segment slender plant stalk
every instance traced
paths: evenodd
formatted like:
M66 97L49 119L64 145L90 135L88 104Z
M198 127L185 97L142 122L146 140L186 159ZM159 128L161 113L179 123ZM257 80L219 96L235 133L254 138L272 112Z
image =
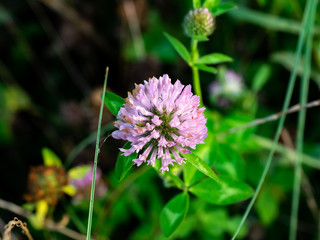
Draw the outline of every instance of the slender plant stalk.
M286 115L300 111L302 109L312 108L315 107L320 106L320 99L318 99L310 102L304 105L297 104L291 107L286 111L273 114L266 117L260 118L236 127L231 128L228 130L223 132L219 132L218 134L222 134L223 133L227 134L231 134L236 132L242 130L253 127L273 121L278 120L282 115Z
M301 184L302 168L303 141L304 135L305 124L306 116L306 109L302 108L299 113L298 123L297 142L297 160L295 163L295 169L293 189L292 202L291 216L290 221L290 230L289 239L292 240L296 239L297 232L298 218L299 200ZM311 6L312 11L310 15L310 26L309 30L305 49L304 66L304 73L301 84L302 86L300 94L300 105L305 105L307 101L308 96L309 82L311 70L311 54L313 34L313 30L317 1L313 1Z
M92 182L90 200L88 219L87 231L86 240L90 240L91 236L92 221L93 209L94 202L95 184L95 179L97 166L97 162L100 149L99 148L99 143L101 127L101 123L102 119L104 102L105 96L106 87L108 76L109 69L107 66L105 77L103 89L101 104L99 117L97 135L96 142L96 146L94 160L94 164Z
M199 72L199 69L195 66L193 64L192 68L193 80L193 85L196 96L197 94L200 98L200 107L204 106L203 105L202 93L201 88ZM197 47L198 41L193 39L192 38L191 45L191 54L192 62L194 62L198 59L199 55Z
M302 26L299 36L298 44L295 56L294 67L291 73L289 84L286 95L282 111L287 111L291 98L294 87L297 74L297 69L299 64L302 48L305 41L307 29L309 29L310 25L311 2L316 0L309 0L307 3L304 14ZM232 240L236 239L237 236L242 227L254 204L257 198L269 169L273 158L284 123L286 115L282 115L279 121L276 132L272 147L268 156L264 170L260 179L256 190L247 208L237 229L232 238Z

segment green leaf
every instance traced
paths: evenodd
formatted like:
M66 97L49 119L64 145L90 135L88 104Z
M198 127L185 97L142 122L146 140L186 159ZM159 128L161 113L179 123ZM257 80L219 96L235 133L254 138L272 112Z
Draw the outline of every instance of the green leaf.
M218 73L217 72L217 69L216 68L207 66L203 64L194 64L194 66L198 68L200 70L214 74Z
M203 56L195 61L196 64L216 64L224 62L229 62L234 60L228 56L225 55L220 53L212 53L204 56Z
M165 172L164 175L164 176L167 180L172 182L172 184L178 188L182 189L184 186L184 182L177 176L168 171L169 172Z
M236 8L236 5L231 3L227 3L225 4L221 4L211 9L211 12L215 17L225 13L228 11L233 9Z
M176 196L167 203L162 210L160 214L160 223L163 234L167 237L168 237L176 230L183 220L188 210L189 204L189 195L186 193L180 193L180 194Z
M188 63L190 63L190 55L188 51L184 45L178 40L167 33L164 33L165 36L174 48L183 59Z
M107 91L106 92L104 102L105 104L113 115L117 116L118 112L125 102L125 100L121 97L111 92Z
M42 148L42 155L45 167L46 166L55 166L59 167L62 166L61 160L60 159L54 152L47 148Z
M252 89L257 92L262 89L265 84L266 84L270 77L271 72L271 68L270 66L266 64L262 64L256 73L253 78L253 82Z
M196 9L200 8L201 6L201 0L193 0L193 8Z
M214 137L214 133L213 133L209 131L209 135L208 136L205 140L204 144L197 145L197 147L195 151L192 152L196 155L210 166L212 166L215 160L215 158L216 152L218 148L217 147L216 141ZM197 168L187 161L183 169L183 175L186 186L190 186L191 185L195 182L204 177L203 173L197 170ZM205 116L207 111L208 110L205 110Z
M138 154L135 152L130 155L130 156L123 156L121 151L118 155L117 162L116 160L115 172L118 179L120 181L124 178L129 171L133 165L133 160L137 158ZM131 145L128 141L123 147L124 149L128 149L131 148Z
M219 5L220 1L221 0L206 0L203 5L204 8L208 8L210 11L214 8Z
M91 167L90 165L85 165L83 166L79 166L72 168L68 171L68 173L71 179L80 179L82 178L90 171Z
M198 169L198 170L206 175L216 181L218 181L218 177L217 176L207 163L206 163L199 158L198 156L193 153L188 153L190 154L181 154L186 158L187 162L189 162Z
M206 36L196 35L197 36L192 36L192 39L199 41L208 41L209 40Z
M225 144L220 144L215 146L216 150L215 154L214 155L214 166L217 171L221 174L235 179L242 180L244 179L245 173L245 168L244 163L241 157L238 153L238 152L229 147L229 145Z
M232 204L237 202L242 201L252 196L253 192L252 188L248 185L246 183L223 176L219 176L219 181L217 182L210 179L206 179L202 181L198 184L191 187L190 192L202 199L207 201L210 203L218 205L225 205Z
M268 225L269 225L275 220L278 215L279 209L279 203L277 199L274 195L269 186L269 188L263 189L259 195L259 196L255 205L255 207L260 218L263 224Z
M183 177L185 184L187 187L191 185L200 179L204 176L204 174L197 170L198 169L191 164L192 163L186 162L183 169Z

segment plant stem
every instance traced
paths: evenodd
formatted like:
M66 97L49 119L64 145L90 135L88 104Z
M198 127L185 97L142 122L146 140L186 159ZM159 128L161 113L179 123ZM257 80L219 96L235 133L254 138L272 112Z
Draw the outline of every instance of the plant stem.
M296 51L293 71L291 73L290 79L283 106L282 111L286 111L288 109L294 87L297 74L298 65L299 65L302 48L303 44L304 44L307 30L310 25L309 14L311 10L311 2L316 0L309 0L306 5L303 20L301 31L299 35L298 45ZM245 212L237 229L232 238L232 240L236 239L239 232L251 210L256 200L261 189L271 164L273 156L275 152L282 129L285 121L286 115L282 115L279 121L276 132L274 140L272 146L272 148L268 156L265 167L255 192Z
M193 82L193 85L196 96L197 94L200 98L200 107L204 106L203 105L203 102L201 88L199 73L199 69L196 66L192 65ZM193 64L196 60L197 60L199 56L197 48L197 45L198 41L193 39L192 38L191 47L191 56Z
M295 171L293 188L292 203L290 223L290 229L289 240L295 240L296 238L297 232L298 218L299 200L301 184L302 166L303 142L305 125L306 113L306 109L302 108L299 113L298 123L297 142L297 160L295 166ZM317 1L313 1L312 8L311 6L312 11L310 15L310 26L309 30L305 49L304 66L304 73L301 84L302 86L300 93L300 105L305 105L307 101L308 95L309 83L311 68L311 54L313 34L312 34L314 23L315 13Z
M93 209L94 201L95 183L95 179L97 166L97 162L100 149L99 148L99 143L101 127L101 123L102 119L104 102L105 96L106 87L108 76L109 69L107 66L106 71L104 83L102 97L99 116L96 144L94 160L94 164L92 181L89 210L87 231L86 240L90 240L91 235L92 221Z

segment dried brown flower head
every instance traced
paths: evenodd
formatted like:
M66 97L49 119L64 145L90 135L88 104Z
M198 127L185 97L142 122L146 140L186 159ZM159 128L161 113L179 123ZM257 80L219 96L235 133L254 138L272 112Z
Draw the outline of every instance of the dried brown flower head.
M62 167L52 166L40 166L36 167L32 167L29 174L27 187L29 192L24 196L27 201L32 202L36 202L41 200L45 200L48 204L52 205L56 204L59 198L63 193L63 187L68 184L68 176L65 171Z

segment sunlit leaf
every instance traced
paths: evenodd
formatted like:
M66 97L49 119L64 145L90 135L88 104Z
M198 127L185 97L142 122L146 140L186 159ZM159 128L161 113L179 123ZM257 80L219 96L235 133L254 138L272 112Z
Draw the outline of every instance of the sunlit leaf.
M232 57L231 59L230 57L220 53L213 53L203 56L195 61L196 64L216 64L224 62L228 62L232 61Z
M130 155L131 156L126 156L122 155L122 152L119 152L118 157L116 162L115 171L117 177L120 182L126 175L129 171L133 165L133 160L137 158L138 154L135 152ZM128 149L131 148L131 145L128 141L123 147L124 149Z
M194 153L190 153L188 154L183 154L183 155L187 160L189 162L198 169L198 170L206 175L216 181L218 181L218 177L208 164L202 160L196 155Z
M190 192L191 192L200 198L209 202L210 203L218 205L226 205L235 203L247 199L252 196L253 192L251 187L245 183L228 177L223 176L219 176L219 181L214 181L211 179L206 179L195 185L190 188Z
M188 51L184 45L178 40L167 33L164 33L165 36L174 48L183 59L188 63L190 63L190 55Z
M176 196L167 203L162 210L160 214L160 223L163 234L167 237L168 237L176 230L183 220L188 210L189 202L189 195L186 193L180 193L180 194Z
M105 104L113 115L117 116L118 112L125 102L125 100L121 97L111 92L107 91L106 92L104 102Z
M206 0L203 5L204 8L208 8L210 10L219 5L220 1L221 0Z
M224 3L226 4L221 4L211 9L211 13L215 16L218 16L227 12L228 11L233 9L236 8L236 5L231 3Z
M46 166L55 166L59 167L62 166L61 160L60 159L54 152L47 148L42 148L42 155L45 167Z

